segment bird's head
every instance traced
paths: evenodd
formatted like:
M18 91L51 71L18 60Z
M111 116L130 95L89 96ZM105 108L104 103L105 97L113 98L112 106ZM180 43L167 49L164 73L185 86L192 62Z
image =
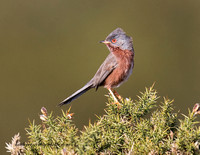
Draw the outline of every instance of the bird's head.
M133 51L133 45L132 38L126 35L126 34L121 28L117 28L108 35L105 40L101 41L101 43L103 43L107 45L109 49L110 48L120 48L122 50L128 50Z

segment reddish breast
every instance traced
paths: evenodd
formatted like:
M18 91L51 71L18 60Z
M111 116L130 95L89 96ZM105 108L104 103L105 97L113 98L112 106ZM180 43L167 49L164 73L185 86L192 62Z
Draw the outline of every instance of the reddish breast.
M108 88L108 89L113 87L117 87L119 86L128 79L129 76L131 75L134 64L134 53L132 51L126 50L122 50L118 48L116 48L111 50L112 52L116 57L118 64L118 65L113 71L106 79L104 83L104 87Z

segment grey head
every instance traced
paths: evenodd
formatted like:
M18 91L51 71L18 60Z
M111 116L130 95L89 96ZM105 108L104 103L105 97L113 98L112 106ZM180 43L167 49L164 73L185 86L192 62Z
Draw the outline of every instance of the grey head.
M133 45L132 38L126 35L126 33L120 28L118 28L116 29L109 34L104 41L101 42L107 44L108 48L110 46L116 48L114 47L118 47L123 50L128 50L133 51Z

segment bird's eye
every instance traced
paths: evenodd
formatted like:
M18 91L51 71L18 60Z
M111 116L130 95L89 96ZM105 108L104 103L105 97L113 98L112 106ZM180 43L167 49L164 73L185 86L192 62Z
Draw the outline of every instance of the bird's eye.
M116 43L117 40L116 39L112 39L112 43Z

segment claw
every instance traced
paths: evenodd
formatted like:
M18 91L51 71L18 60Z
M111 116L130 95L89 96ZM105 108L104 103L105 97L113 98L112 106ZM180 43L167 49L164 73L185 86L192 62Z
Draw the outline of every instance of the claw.
M111 104L117 105L118 109L121 108L121 104L119 102L115 102Z

